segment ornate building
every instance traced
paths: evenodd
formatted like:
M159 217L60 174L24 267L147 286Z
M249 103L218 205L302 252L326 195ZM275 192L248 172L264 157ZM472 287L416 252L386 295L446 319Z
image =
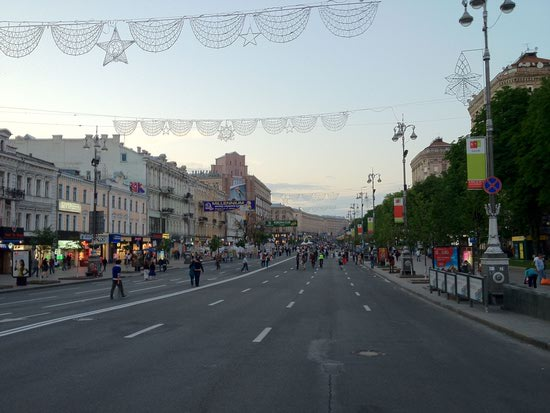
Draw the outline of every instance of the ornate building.
M418 183L423 181L430 175L440 176L449 167L448 162L445 158L447 152L451 146L451 144L444 142L442 138L438 137L426 148L413 158L410 164L412 171L412 184Z
M538 88L542 82L542 78L550 77L550 60L538 57L536 51L526 51L516 61L502 70L491 82L491 92L492 96L498 91L505 87L516 88L527 88L532 90ZM470 100L468 109L471 119L475 119L476 114L485 106L484 89Z

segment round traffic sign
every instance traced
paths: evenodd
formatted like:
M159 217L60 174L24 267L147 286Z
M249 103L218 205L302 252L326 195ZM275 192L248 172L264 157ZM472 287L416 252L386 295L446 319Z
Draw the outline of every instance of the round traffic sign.
M485 192L489 194L497 194L502 188L502 183L499 178L495 177L496 176L492 176L487 178L484 182L483 187Z

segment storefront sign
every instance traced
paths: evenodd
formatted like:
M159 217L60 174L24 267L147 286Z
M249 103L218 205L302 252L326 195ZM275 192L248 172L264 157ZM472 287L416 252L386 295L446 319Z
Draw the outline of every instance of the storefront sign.
M77 203L59 200L59 211L67 212L76 213L80 214L82 212L81 205Z

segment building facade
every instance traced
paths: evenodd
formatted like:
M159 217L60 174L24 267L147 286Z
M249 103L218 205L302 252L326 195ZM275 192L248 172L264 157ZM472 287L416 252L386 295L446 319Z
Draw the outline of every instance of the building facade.
M444 142L442 138L438 137L432 143L413 158L410 164L412 172L412 185L423 181L430 175L439 176L449 168L449 163L446 158L446 154L450 148L452 144Z

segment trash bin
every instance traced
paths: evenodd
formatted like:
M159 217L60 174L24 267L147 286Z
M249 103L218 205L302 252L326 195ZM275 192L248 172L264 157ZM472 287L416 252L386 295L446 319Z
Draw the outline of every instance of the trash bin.
M25 276L21 277L16 277L16 285L19 286L26 286L27 284L27 277L23 277Z

